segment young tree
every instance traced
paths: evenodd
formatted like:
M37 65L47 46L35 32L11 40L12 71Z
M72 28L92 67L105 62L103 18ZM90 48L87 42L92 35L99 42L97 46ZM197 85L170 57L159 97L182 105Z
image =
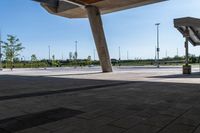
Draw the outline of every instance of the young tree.
M77 61L78 55L78 53L76 51L74 54L74 57Z
M91 65L92 64L92 60L91 56L88 56L86 62L87 65Z
M73 53L71 52L69 52L69 60L71 61L73 57Z
M53 54L52 59L55 60L55 55L54 56Z
M37 61L37 58L35 54L32 54L31 57L31 61L33 62Z
M14 59L17 58L20 54L20 53L24 48L23 46L22 48L22 43L20 43L19 39L15 36L11 35L7 35L7 42L2 41L3 45L2 47L3 49L3 55L4 55L7 62L10 62L10 68L12 71L13 67Z

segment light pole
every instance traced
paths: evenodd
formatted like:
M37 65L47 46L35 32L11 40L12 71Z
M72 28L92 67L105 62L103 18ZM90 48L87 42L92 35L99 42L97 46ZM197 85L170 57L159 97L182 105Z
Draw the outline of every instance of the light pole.
M51 53L50 44L48 47L49 52L48 50L49 54L49 60L51 60Z
M159 62L159 54L160 50L159 45L159 29L160 23L157 23L155 24L157 28L157 68L159 68L160 67Z
M129 60L129 51L127 51L127 60Z
M155 66L157 62L157 54L156 56L157 52L157 47L155 45L155 52L154 50L155 54Z
M94 62L96 57L95 50L96 52L95 48L93 52L94 54Z
M2 69L2 48L1 43L2 39L1 34L1 29L0 31L0 72Z
M118 47L119 51L119 62L121 59L121 50L120 46Z
M77 47L78 41L75 41L75 54L76 60L78 58L78 54Z
M120 67L122 65L120 64L121 58L121 50L120 45L118 48L119 52L118 50L119 54L119 61L118 62Z

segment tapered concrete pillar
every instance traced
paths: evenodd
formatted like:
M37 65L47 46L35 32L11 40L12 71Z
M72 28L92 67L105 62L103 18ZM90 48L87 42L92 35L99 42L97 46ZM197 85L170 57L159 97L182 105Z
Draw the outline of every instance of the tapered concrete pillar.
M189 48L188 44L189 40L188 42L188 37L184 38L186 39L185 42L185 65L188 65L189 63Z
M185 40L185 65L183 67L183 74L191 74L191 66L189 64L189 45L188 47L189 43L189 33L190 35L189 30L187 26L184 34Z
M103 72L112 72L112 67L110 58L108 49L107 44L103 27L101 16L100 12L98 8L94 6L86 6L86 11L87 9L88 16L90 23L93 34L93 35L95 42L98 54L100 61L100 62L102 69Z

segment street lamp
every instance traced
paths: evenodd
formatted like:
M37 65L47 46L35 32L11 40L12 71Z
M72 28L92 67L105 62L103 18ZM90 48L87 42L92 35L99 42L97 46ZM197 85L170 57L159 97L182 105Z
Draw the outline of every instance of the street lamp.
M119 52L118 50L119 54L119 61L118 59L119 66L121 66L120 61L121 63L121 47L119 46L118 48Z
M77 45L78 41L75 41L75 57L77 60L78 56Z
M121 47L120 46L118 47L119 51L119 62L121 59Z
M51 59L51 49L49 44L48 48L49 56L49 62Z
M127 60L129 60L129 51L127 51Z
M96 49L93 50L94 58L94 62L96 58Z
M160 50L159 45L159 29L160 23L157 23L155 24L157 28L157 68L159 68L160 67L159 62L159 54Z
M2 51L1 40L2 42L1 35L1 30L0 32L0 72L2 69Z

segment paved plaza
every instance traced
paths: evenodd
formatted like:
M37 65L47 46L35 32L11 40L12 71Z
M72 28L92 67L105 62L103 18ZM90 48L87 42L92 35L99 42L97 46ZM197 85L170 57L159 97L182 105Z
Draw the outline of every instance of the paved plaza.
M99 73L102 71L97 67L90 68L65 68L15 69L14 71L6 70L0 72L0 133L200 133L200 78L199 67L194 67L192 75L182 75L182 67L162 67L158 69L154 67L115 67L113 73Z

